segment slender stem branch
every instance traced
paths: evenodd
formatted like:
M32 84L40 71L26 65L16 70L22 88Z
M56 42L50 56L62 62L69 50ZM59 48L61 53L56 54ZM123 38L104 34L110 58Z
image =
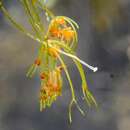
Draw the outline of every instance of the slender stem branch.
M74 89L73 85L71 80L66 66L63 60L59 55L58 58L62 65L66 74L68 80L70 85L72 95L72 99L69 105L69 116L70 124L72 122L72 118L71 113L72 106L75 102L76 106L82 115L85 115L83 111L78 104L76 100Z
M42 38L38 29L39 29L37 26L36 21L33 14L32 13L29 6L30 6L28 2L28 0L21 0L22 3L24 8L25 9L27 14L28 14L29 18L28 19L30 23L31 24L33 29L35 32L38 38L39 37L41 40Z
M73 84L70 78L69 73L65 64L63 60L59 55L58 58L62 65L66 74L68 80L71 88L72 97L75 101L75 95L74 92L75 94L73 87L74 89Z

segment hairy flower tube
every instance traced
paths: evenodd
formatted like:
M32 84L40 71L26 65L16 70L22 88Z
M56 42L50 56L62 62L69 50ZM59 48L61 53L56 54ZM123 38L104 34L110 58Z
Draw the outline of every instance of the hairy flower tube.
M78 41L77 30L79 27L77 23L71 19L65 16L56 16L46 7L45 3L41 0L20 0L20 1L23 6L23 8L27 15L28 20L31 26L32 26L33 34L29 32L21 25L16 22L9 13L4 7L2 1L0 1L0 8L3 13L10 21L16 28L32 39L36 41L40 44L40 47L38 51L38 55L35 60L34 62L29 69L26 75L31 78L35 73L36 71L39 75L41 88L40 87L39 101L40 107L40 111L44 110L46 108L51 106L54 101L56 101L57 98L62 95L62 71L64 71L68 80L70 87L72 98L69 105L69 119L71 123L72 121L71 112L72 107L74 104L76 105L78 110L84 115L83 111L80 107L78 103L77 96L76 98L74 87L70 76L68 70L66 63L64 59L64 56L71 58L75 65L76 65L80 75L81 76L82 84L83 99L86 101L89 106L93 105L97 106L97 104L93 96L89 90L87 84L86 77L84 72L83 65L87 67L95 72L97 71L97 67L93 67L88 64L77 57L75 53L77 46ZM44 11L48 21L48 30L45 30L45 29L41 16L41 11Z

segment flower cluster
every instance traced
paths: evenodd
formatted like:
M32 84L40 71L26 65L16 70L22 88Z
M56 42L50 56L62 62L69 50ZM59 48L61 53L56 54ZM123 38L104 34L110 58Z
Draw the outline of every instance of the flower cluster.
M31 26L32 26L33 34L32 34L26 30L23 26L19 24L11 17L9 13L4 7L0 1L0 8L4 14L10 21L14 26L26 35L36 41L40 44L40 47L38 51L38 55L36 59L29 69L26 76L32 78L30 77L34 76L35 72L38 72L40 79L41 88L40 89L39 99L40 107L40 111L41 111L47 107L51 106L52 103L56 100L58 96L62 95L62 76L61 71L63 70L65 73L69 83L71 92L72 98L69 105L69 116L70 122L72 121L71 116L71 111L72 105L76 105L78 110L84 115L84 113L78 104L78 100L77 99L72 81L68 71L66 63L64 60L64 56L66 56L72 59L78 70L81 77L82 83L81 87L83 95L83 100L85 100L89 106L93 105L97 106L96 102L93 96L89 90L87 84L86 78L82 64L95 72L97 71L97 67L93 67L89 65L76 56L75 52L76 50L78 41L77 30L79 27L76 22L69 18L65 16L55 16L46 6L44 2L40 2L43 0L22 0L19 2L21 2L28 17L28 20ZM41 9L44 11L47 17L50 21L49 22L48 30L46 31L40 14L38 13L42 10Z
M47 105L48 107L52 105L51 104L55 101L57 97L61 95L62 89L62 82L61 73L62 67L60 67L62 66L58 67L54 70L45 74L43 71L43 74L42 72L40 76L41 80L41 84L40 97L40 109L42 112L42 109L46 108Z
M67 23L64 18L56 18L53 20L52 21L51 25L49 29L50 37L55 38L61 40L65 40L67 42L71 42L69 41L73 40L75 34L74 30L71 30L73 29L69 26L67 26Z

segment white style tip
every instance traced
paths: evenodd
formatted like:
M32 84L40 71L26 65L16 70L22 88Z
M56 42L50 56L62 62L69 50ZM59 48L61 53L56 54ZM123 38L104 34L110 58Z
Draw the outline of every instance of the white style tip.
M98 67L94 67L93 72L94 72L98 71Z

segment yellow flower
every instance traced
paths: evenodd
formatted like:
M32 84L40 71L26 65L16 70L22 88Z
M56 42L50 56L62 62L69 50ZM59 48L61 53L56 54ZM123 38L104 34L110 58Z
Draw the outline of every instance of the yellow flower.
M74 37L75 32L69 27L64 29L61 31L61 32L64 39L64 40L69 41L73 39Z
M44 78L45 79L42 78L42 80L44 80L44 82L41 87L40 94L40 107L41 105L40 109L41 111L45 108L50 106L56 99L57 97L61 95L62 88L61 73L60 74L61 70L61 66L57 67L56 68L56 69L50 72L48 72L48 75L46 79ZM44 74L45 77L45 73L42 73L42 77Z
M33 64L29 69L27 73L27 77L32 77L37 70L38 69L40 73L41 84L40 95L40 109L41 111L45 108L50 106L61 94L62 90L62 81L61 70L63 69L69 82L72 98L69 105L69 116L70 122L72 121L71 114L71 110L73 105L75 104L80 112L84 115L84 113L78 104L77 97L76 98L74 87L65 62L63 56L67 56L71 58L75 64L78 70L81 77L82 83L82 90L85 101L87 102L90 107L93 103L96 107L97 105L95 100L91 93L89 92L83 67L81 66L84 65L89 68L95 72L97 71L97 67L93 67L89 65L76 56L75 53L77 46L78 39L77 30L79 27L76 22L72 20L72 19L65 16L56 16L47 8L45 4L45 0L22 0L22 5L23 5L28 17L28 21L29 21L31 26L32 26L33 33L32 34L26 30L23 26L19 24L11 17L9 13L3 6L1 2L0 3L0 8L4 14L10 21L14 26L26 35L34 40L35 40L41 44L40 48L38 52L38 57ZM51 21L48 28L47 33L46 32L40 13L39 15L39 10L43 9L45 13L45 14ZM105 26L106 22L103 17L103 25ZM58 66L59 62L62 66Z
M52 26L50 30L49 31L50 35L53 37L60 38L61 36L61 30L53 26Z
M36 59L34 63L35 65L39 66L41 64L41 60L40 59Z
M64 18L61 17L53 19L51 23L50 22L49 34L50 38L53 38L57 40L64 40L66 42L71 42L74 38L75 40L76 33L74 29L71 24L67 23Z

